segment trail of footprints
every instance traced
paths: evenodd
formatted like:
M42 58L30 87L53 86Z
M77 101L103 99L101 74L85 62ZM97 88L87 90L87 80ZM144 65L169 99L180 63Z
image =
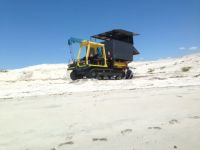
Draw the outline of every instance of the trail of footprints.
M68 138L70 137L67 137L65 142L58 144L58 146L51 149L49 150L58 150L59 148L60 147L68 145L72 145L75 144L73 140L72 141L72 137ZM93 140L91 141L96 142L105 142L109 140L105 137L95 137L91 139ZM124 136L132 133L133 131L134 130L128 128L126 129L120 131L120 132L122 136ZM180 123L177 119L171 119L171 120L167 122L171 125L172 125ZM149 127L146 129L155 130L161 130L162 128L158 126L151 126L153 127ZM187 118L194 119L200 119L200 116L191 116ZM175 145L172 147L175 149L179 148Z
M72 145L75 144L73 140L72 141L72 137L69 138L68 136L66 139L68 141L60 143L59 142L58 146L55 147L50 149L51 150L58 150L59 148L60 147L68 145ZM96 142L105 142L109 140L105 137L97 137L99 138L96 137L91 139L93 140L91 141ZM125 129L120 132L123 136L124 135L128 134L132 132L132 129Z

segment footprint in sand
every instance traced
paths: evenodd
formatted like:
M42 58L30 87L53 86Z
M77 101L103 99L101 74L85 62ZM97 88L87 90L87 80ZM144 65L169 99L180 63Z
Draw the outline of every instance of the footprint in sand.
M156 126L154 127L148 127L148 129L152 129L161 130L163 128Z
M169 124L174 124L179 123L179 121L175 119L173 119L169 121Z
M192 116L188 118L196 119L200 119L200 116Z
M66 141L67 139L68 141L58 144L56 147L49 149L52 150L56 150L60 147L64 146L65 145L73 145L75 143L70 139L72 139L71 135L70 137L66 137Z
M96 141L107 141L107 138L94 138L91 140L95 142Z
M68 141L66 142L60 143L58 146L60 147L64 145L71 145L75 143L72 141Z
M133 129L124 129L126 130L122 130L121 133L123 135L125 135L133 131L131 130Z
M177 97L182 98L184 96L178 95L177 96Z

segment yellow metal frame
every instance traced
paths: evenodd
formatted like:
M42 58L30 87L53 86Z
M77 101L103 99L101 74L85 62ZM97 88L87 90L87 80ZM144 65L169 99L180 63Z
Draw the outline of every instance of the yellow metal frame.
M118 61L114 61L113 66L117 68L127 68L128 64L126 61L122 62Z
M80 67L92 66L95 67L108 67L107 62L105 49L105 45L104 44L90 41L88 41L85 40L81 42L80 45L80 46L77 57L77 66ZM96 51L98 47L102 47L102 48L104 63L103 65L99 65L89 64L88 61L89 56L90 52L90 48L94 48L95 50ZM80 64L82 48L85 47L83 46L87 47L86 54L85 64L83 65Z

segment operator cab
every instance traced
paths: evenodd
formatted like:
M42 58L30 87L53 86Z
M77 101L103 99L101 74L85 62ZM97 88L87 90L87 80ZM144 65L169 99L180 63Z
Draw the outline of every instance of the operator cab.
M78 66L83 67L87 65L92 66L105 67L106 65L106 57L104 44L88 41L83 41L80 43L80 47L77 59L77 62Z

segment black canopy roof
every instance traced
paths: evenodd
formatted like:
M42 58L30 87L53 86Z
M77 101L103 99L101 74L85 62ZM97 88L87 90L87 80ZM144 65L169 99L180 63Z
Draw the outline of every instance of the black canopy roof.
M139 34L132 32L121 29L116 29L106 32L102 33L92 36L91 37L103 40L111 40L113 39L122 41L130 43L134 44L133 43L133 36L139 35Z

